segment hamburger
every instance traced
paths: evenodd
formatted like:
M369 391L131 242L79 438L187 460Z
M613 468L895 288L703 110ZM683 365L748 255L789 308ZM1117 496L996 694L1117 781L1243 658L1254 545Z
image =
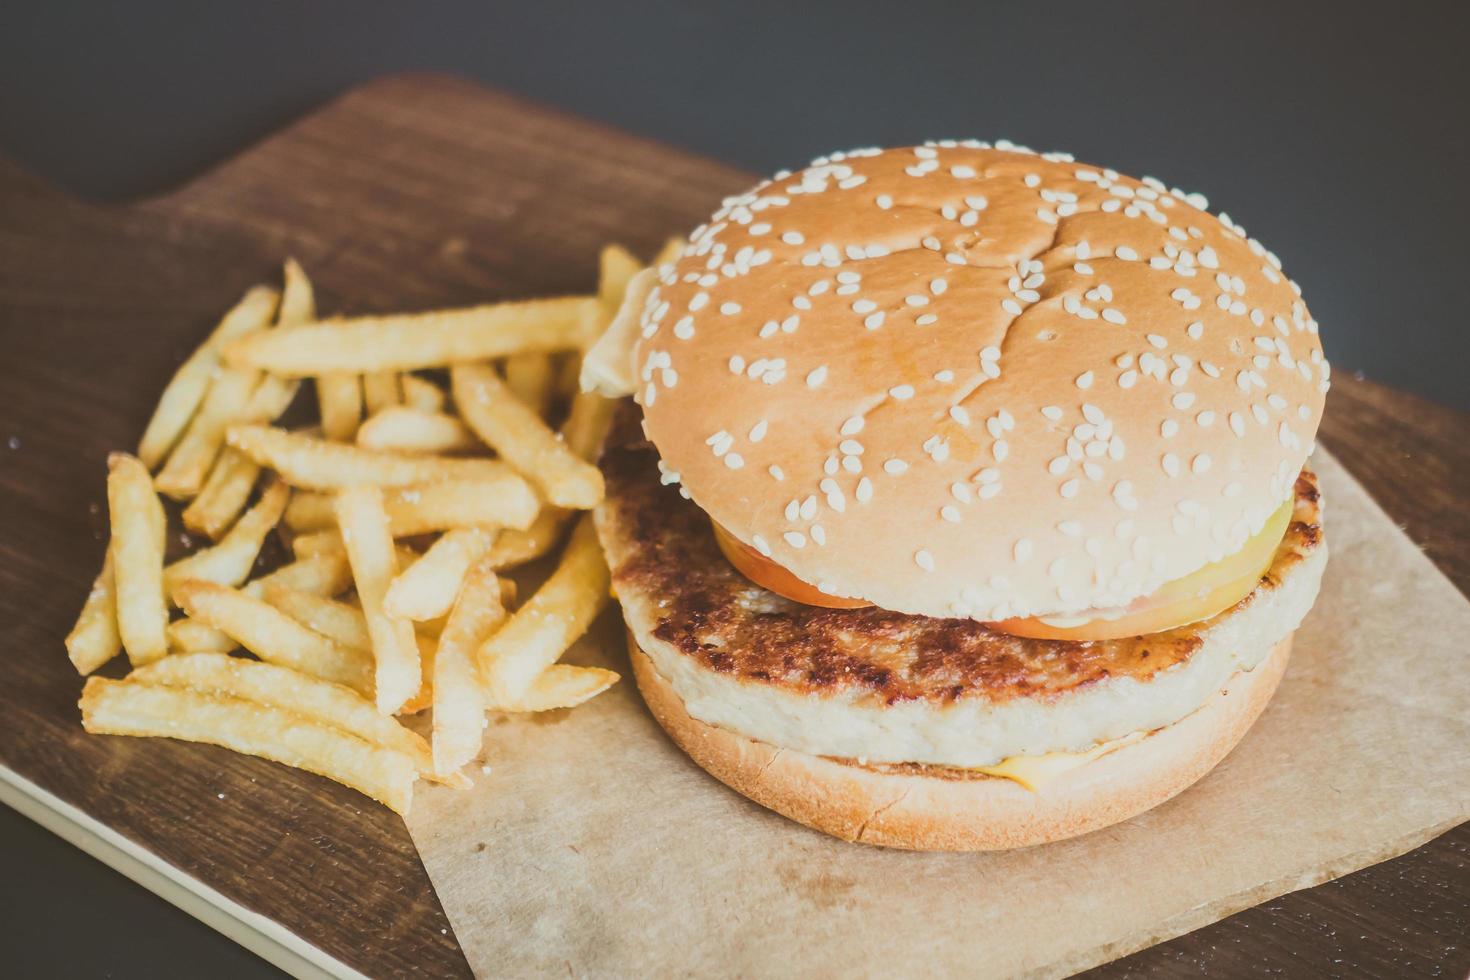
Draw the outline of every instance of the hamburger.
M843 839L914 849L977 850L1033 845L1095 830L1159 805L1203 776L1235 746L1269 701L1286 666L1294 632L1313 604L1327 557L1317 482L1307 465L1330 377L1315 322L1274 254L1198 195L1010 144L962 140L833 154L727 200L673 261L641 274L584 367L583 385L626 396L600 458L609 493L595 517L627 624L633 673L654 718L696 763L740 793L785 816Z

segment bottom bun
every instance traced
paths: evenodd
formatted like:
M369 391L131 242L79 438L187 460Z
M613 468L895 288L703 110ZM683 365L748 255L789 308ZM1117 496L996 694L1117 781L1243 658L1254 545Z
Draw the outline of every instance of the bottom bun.
M651 712L670 737L702 768L741 794L793 820L845 840L916 850L974 851L1015 848L1070 838L1126 820L1166 801L1205 775L1232 750L1262 711L1278 685L1289 658L1292 637L1289 633L1253 671L1235 673L1221 691L1187 717L1070 771L1033 792L1006 778L935 766L871 766L787 750L691 718L677 695L629 635L630 656L637 683Z

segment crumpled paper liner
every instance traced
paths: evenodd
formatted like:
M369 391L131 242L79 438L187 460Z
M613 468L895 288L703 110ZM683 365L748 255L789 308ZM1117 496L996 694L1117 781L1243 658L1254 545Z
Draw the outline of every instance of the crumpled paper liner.
M1470 817L1470 604L1335 461L1319 450L1331 558L1319 602L1299 632L1286 678L1256 727L1217 769L1181 796L1131 821L1071 841L1005 853L922 854L843 843L771 814L708 776L671 744L644 707L629 675L618 617L607 615L568 659L618 668L625 681L587 706L542 717L492 721L472 791L425 787L417 795L409 828L469 962L478 975L886 975L928 972L989 976L1068 974L1203 926L1241 909L1405 852Z

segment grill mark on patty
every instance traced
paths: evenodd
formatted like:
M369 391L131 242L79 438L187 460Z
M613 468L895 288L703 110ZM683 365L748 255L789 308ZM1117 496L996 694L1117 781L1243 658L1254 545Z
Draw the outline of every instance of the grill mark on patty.
M642 436L638 407L628 400L619 409L600 461L607 484L607 498L599 512L599 529L608 554L614 590L621 597L638 597L658 613L651 634L712 671L802 695L850 694L877 704L921 700L941 705L977 696L997 703L1019 697L1048 699L1113 678L1128 677L1143 681L1188 659L1202 645L1199 624L1137 638L1088 642L1025 639L995 632L975 621L907 615L875 608L848 610L808 606L788 601L746 580L719 551L706 515L674 487L661 484L654 447ZM1305 469L1296 481L1293 520L1261 587L1233 608L1242 609L1321 544L1320 497L1315 475Z

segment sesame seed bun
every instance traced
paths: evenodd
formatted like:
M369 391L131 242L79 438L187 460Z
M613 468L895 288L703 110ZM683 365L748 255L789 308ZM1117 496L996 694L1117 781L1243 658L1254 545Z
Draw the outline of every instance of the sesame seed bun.
M646 427L667 476L731 533L825 593L863 599L898 613L991 620L1119 607L1238 549L1288 496L1312 446L1329 377L1314 322L1274 256L1227 217L1207 214L1203 198L1054 155L970 142L834 155L727 201L645 296L633 364Z
M690 718L678 696L629 635L629 647L636 681L653 715L672 739L700 766L743 795L791 819L842 839L899 848L964 851L1015 848L1068 838L1120 822L1164 802L1197 781L1231 751L1268 703L1290 658L1291 635L1278 642L1253 670L1236 673L1225 687L1189 716L1064 774L1035 792L1006 779L925 766L875 767L782 749Z

